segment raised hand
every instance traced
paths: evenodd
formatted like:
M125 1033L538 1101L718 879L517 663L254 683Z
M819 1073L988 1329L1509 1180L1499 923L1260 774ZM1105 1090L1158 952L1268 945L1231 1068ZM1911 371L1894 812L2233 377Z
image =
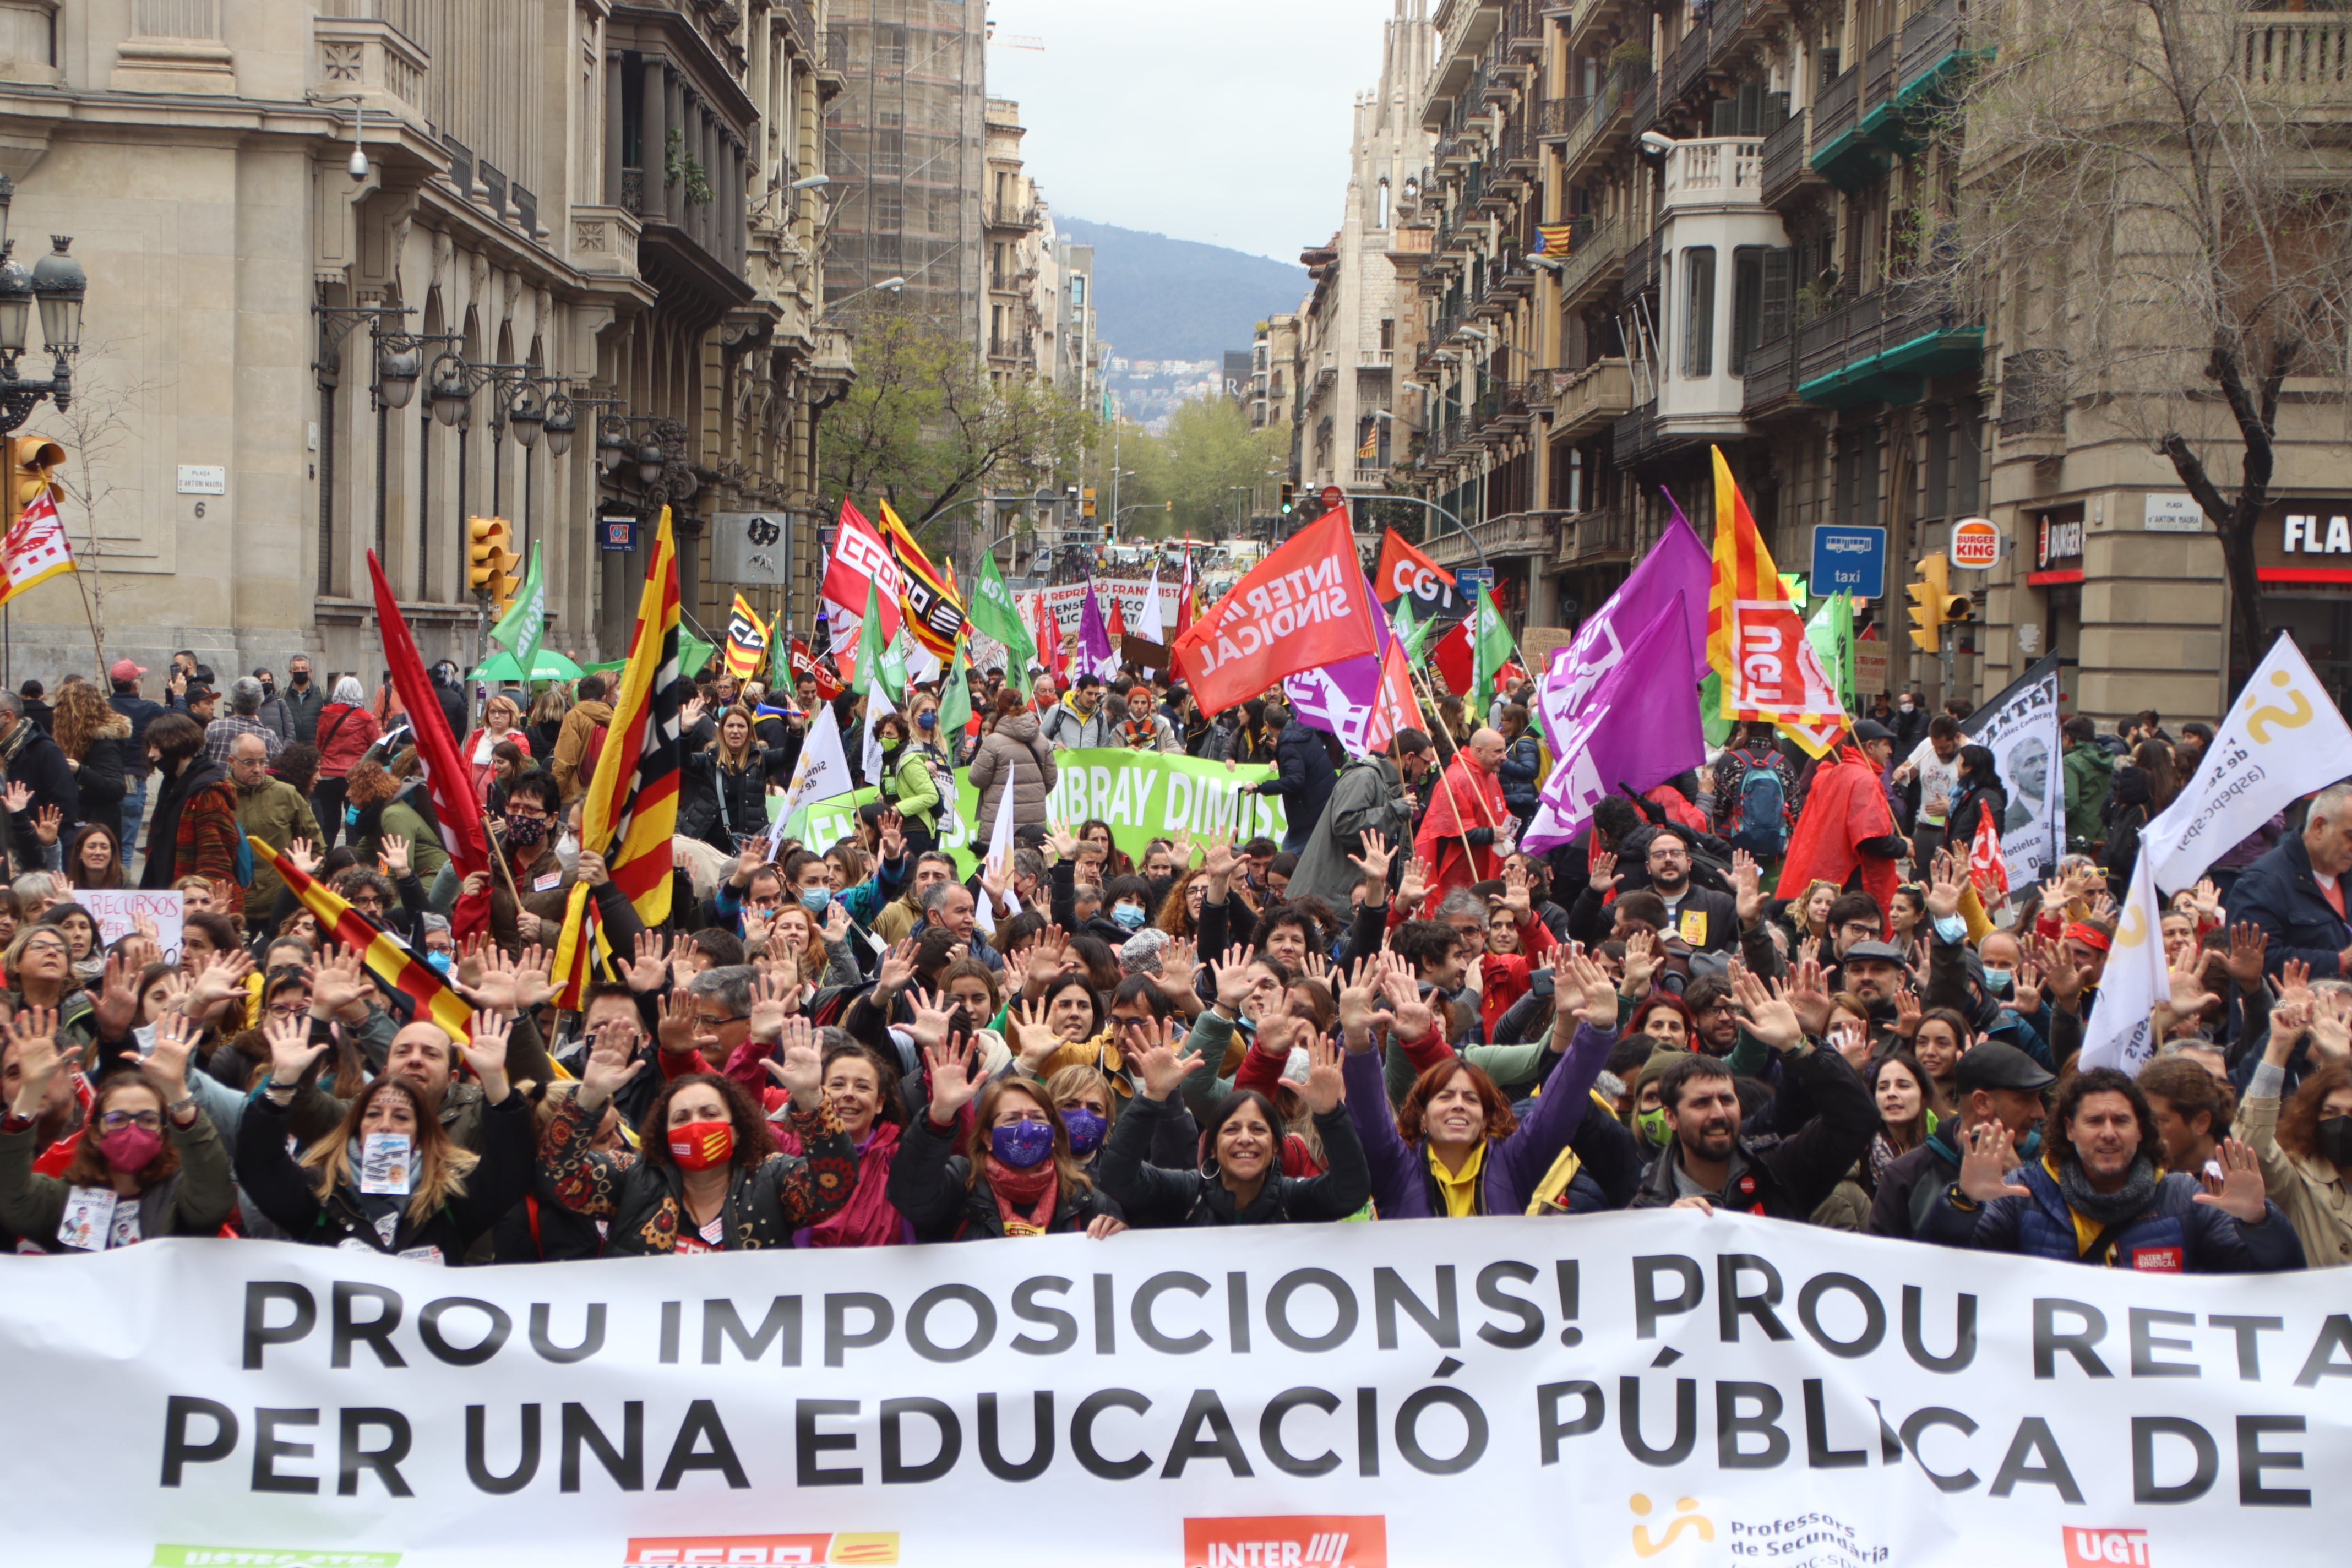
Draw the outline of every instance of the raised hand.
M1613 851L1600 848L1596 843L1591 847L1588 858L1589 878L1591 885L1603 893L1617 887L1621 879L1617 872L1618 858Z
M1339 1030L1349 1050L1361 1051L1371 1049L1373 1028L1381 1023L1394 1024L1393 1015L1380 1010L1381 973L1376 960L1360 959L1337 994Z
M243 983L255 968L250 954L240 948L230 952L212 953L196 977L193 1000L194 1009L208 1016L233 1001L243 1001Z
M1254 948L1229 949L1230 957L1213 962L1210 964L1216 1002L1230 1011L1238 1009L1253 989L1247 972L1255 956Z
M1957 876L1948 875L1952 870L1950 856L1940 854L1937 858L1935 879L1930 883L1926 899L1927 912L1932 919L1939 921L1958 915L1962 897L1962 887Z
M283 852L290 863L306 877L315 877L320 858L312 840L299 837L291 839Z
M1057 926L1048 926L1026 952L1024 973L1024 991L1035 994L1059 977L1069 965L1067 935Z
M609 1031L592 1037L588 1057L583 1068L578 1100L583 1109L593 1119L617 1090L635 1077L646 1065L620 1031Z
M1923 1011L1919 996L1916 991L1906 986L1897 991L1895 1000L1896 1016L1893 1032L1899 1037L1907 1041L1915 1037L1920 1024Z
M1526 926L1532 917L1530 883L1523 860L1515 858L1505 869L1504 879L1506 887L1503 903L1512 913L1514 924Z
M1743 973L1734 977L1733 992L1741 1028L1769 1047L1784 1053L1797 1050L1805 1044L1806 1033L1785 989L1777 994L1754 974Z
M326 955L307 972L311 989L310 1016L320 1021L331 1021L346 1009L361 1003L373 987L365 976L361 954L355 950L342 949Z
M54 846L58 842L63 821L62 809L55 805L42 806L34 816L34 828L37 838L43 847Z
M1366 879L1367 902L1385 902L1389 872L1395 854L1382 834L1375 829L1362 833L1362 853L1349 856L1349 861L1362 871Z
M878 969L875 993L877 997L886 1000L895 997L911 980L915 972L916 943L911 938L894 944L884 956Z
M1076 836L1062 824L1055 824L1045 837L1047 847L1053 851L1056 863L1074 858L1080 845Z
M2031 1197L2030 1188L2007 1183L2004 1177L2017 1164L2013 1142L2008 1128L1996 1119L1979 1123L1964 1133L1966 1144L1958 1184L1964 1195L1979 1204L2006 1196Z
M823 1050L806 1016L793 1016L783 1021L779 1037L781 1049L777 1058L762 1059L761 1068L791 1094L793 1110L803 1112L814 1111L823 1102Z
M2022 1017L2030 1017L2037 1014L2041 1008L2042 974L2039 965L2028 959L2020 963L2013 973L2010 1008Z
M1732 878L1734 885L1737 918L1743 928L1753 928L1761 918L1764 906L1760 868L1754 857L1745 850L1735 849L1732 860Z
M2345 998L2338 993L2315 1003L2312 1007L2308 1031L2315 1055L2325 1064L2331 1061L2343 1061L2352 1057L2352 1022L2347 1022L2344 1010Z
M30 784L18 781L10 780L0 793L0 802L11 815L24 812L29 807L32 798Z
M96 1016L100 1038L118 1038L129 1033L136 1022L138 1010L137 963L127 952L118 950L104 961Z
M903 828L903 818L898 811L892 810L883 812L878 820L879 846L883 860L895 861L903 858L906 847Z
M957 1004L953 998L915 986L906 994L912 1014L912 1022L907 1026L919 1046L928 1048L945 1041Z
M2309 982L2310 967L2306 961L2290 958L2283 963L2279 978L2280 982L2279 997L2284 1001L2309 1001L2312 993Z
M397 835L385 835L381 838L380 845L389 875L396 879L408 874L411 868L412 842L409 838Z
M457 1048L481 1087L488 1103L501 1104L509 1091L506 1065L511 1020L503 1013L477 1011L469 1021L469 1037L457 1042Z
M1310 1113L1320 1116L1328 1113L1343 1102L1345 1096L1345 1082L1336 1043L1318 1034L1308 1042L1309 1071L1307 1081L1299 1092Z
M324 1037L313 1043L310 1020L300 1016L288 1017L272 1015L264 1026L264 1037L270 1049L272 1067L270 1081L273 1088L293 1089L331 1042Z
M1626 994L1637 1001L1645 998L1649 993L1652 976L1658 963L1657 944L1654 934L1647 931L1636 931L1627 938L1624 944L1623 970Z
M1384 977L1382 990L1392 1005L1394 1015L1394 1032L1400 1041L1409 1043L1420 1041L1437 1026L1433 1009L1421 997L1418 982L1406 965L1399 963L1391 967Z
M20 1087L10 1110L17 1117L29 1119L37 1115L47 1089L64 1064L55 1037L58 1015L57 1009L27 1006L16 1012L7 1026L8 1037L16 1047L21 1077Z
M2226 966L2232 982L2240 991L2250 993L2262 984L2268 933L2252 921L2240 921L2230 928Z
M642 994L656 991L663 985L667 972L668 940L656 931L642 929L635 939L634 959L620 967L623 978L633 992Z
M1234 845L1228 840L1212 839L1207 846L1202 868L1210 881L1210 891L1214 894L1223 890L1235 868L1237 858Z
M659 1050L673 1055L691 1055L695 1050L694 1038L697 1024L691 1000L684 987L679 985L662 1001L656 1031Z
M1428 871L1416 856L1408 856L1399 881L1396 896L1400 906L1408 912L1417 910L1428 892Z
M929 1121L937 1128L951 1127L961 1110L974 1097L980 1086L970 1074L975 1047L973 1037L967 1035L926 1048L924 1054L929 1079Z
M852 932L852 921L846 906L837 899L828 903L823 931L823 939L828 943L835 943L846 940Z
M1122 1049L1141 1081L1144 1097L1162 1102L1176 1091L1198 1060L1182 1050L1189 1035L1180 1020L1171 1019L1160 1023L1132 1023L1123 1030Z
M1045 1063L1057 1051L1063 1043L1046 1023L1043 1005L1035 1002L1024 1002L1013 1011L1007 1021L1013 1037L1013 1050L1019 1066L1024 1071L1034 1077Z
M799 1010L798 981L771 971L761 973L752 984L748 1034L752 1040L772 1045L782 1037L787 1019Z
M1190 828L1186 826L1179 829L1171 847L1171 859L1179 874L1192 867L1194 847Z
M1556 963L1554 1049L1564 1049L1568 1035L1559 1027L1559 1016L1565 1015L1605 1032L1616 1026L1619 1001L1617 988L1606 966L1596 958L1579 950L1570 950L1564 963Z
M167 1011L157 1018L152 1050L143 1065L162 1094L167 1108L187 1098L186 1075L188 1063L203 1031L184 1016Z
M2245 1226L2263 1224L2267 1215L2266 1188L2258 1160L2250 1145L2233 1137L2220 1142L2215 1154L2224 1172L2218 1181L2207 1174L2202 1178L2205 1190L2194 1195L2194 1202L2219 1207Z
M1817 962L1808 959L1797 964L1785 996L1796 1012L1805 1033L1818 1037L1825 1031L1832 1010L1832 999L1825 988L1822 972Z

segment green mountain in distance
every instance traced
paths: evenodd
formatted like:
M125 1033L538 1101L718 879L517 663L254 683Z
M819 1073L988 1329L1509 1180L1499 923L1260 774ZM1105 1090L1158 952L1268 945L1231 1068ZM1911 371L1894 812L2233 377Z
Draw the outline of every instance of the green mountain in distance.
M1098 312L1097 333L1119 355L1129 359L1200 361L1250 347L1256 321L1297 308L1309 285L1303 268L1223 247L1065 216L1054 215L1057 232L1095 247L1094 288Z

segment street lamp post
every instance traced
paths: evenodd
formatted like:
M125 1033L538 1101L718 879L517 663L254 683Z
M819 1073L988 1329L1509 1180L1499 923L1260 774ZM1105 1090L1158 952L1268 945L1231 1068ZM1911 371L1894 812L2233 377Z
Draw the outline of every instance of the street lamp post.
M7 211L13 197L13 180L0 174L0 434L16 430L45 396L62 410L69 406L72 395L71 362L79 352L87 279L80 263L67 253L71 236L51 235L54 249L29 271L12 258L13 241L6 239ZM29 335L34 303L37 302L42 350L53 356L50 376L43 381L18 376L17 359L32 346Z

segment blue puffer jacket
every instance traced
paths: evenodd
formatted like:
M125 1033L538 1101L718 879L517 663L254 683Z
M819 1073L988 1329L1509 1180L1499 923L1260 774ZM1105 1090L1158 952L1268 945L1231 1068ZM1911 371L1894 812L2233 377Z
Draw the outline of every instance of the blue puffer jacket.
M1531 729L1510 743L1497 771L1507 807L1524 824L1533 821L1538 803L1541 758L1539 739Z
M2291 1225L2275 1204L2267 1204L2264 1223L2246 1228L2216 1205L2193 1201L2201 1188L2195 1176L2176 1173L2161 1177L2146 1211L2116 1227L2100 1257L2081 1256L2073 1217L2047 1155L2043 1162L2009 1173L2007 1182L2030 1188L2030 1197L2001 1197L1975 1209L1959 1206L1948 1188L1944 1200L1929 1205L1917 1238L1933 1243L2152 1271L2208 1273L2279 1271L2305 1267L2304 1252Z

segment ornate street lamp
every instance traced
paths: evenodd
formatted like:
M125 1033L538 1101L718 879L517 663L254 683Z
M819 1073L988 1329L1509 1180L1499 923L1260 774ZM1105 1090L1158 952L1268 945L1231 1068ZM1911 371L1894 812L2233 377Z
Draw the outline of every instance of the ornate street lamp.
M53 250L29 272L12 258L13 244L6 237L8 209L13 200L13 180L0 174L0 434L17 429L45 397L61 410L70 406L72 392L71 362L79 353L87 279L84 268L68 252L71 236L52 235ZM31 348L32 306L38 303L42 350L52 357L50 374L45 381L19 376L17 360Z

